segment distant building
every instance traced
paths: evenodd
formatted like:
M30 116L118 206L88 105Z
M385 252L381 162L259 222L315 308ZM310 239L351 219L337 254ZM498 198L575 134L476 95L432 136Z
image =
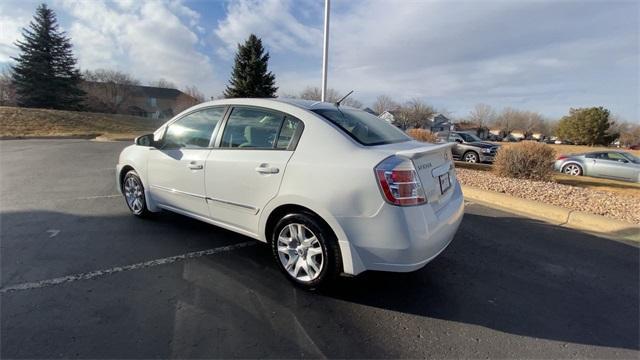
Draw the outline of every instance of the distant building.
M192 106L198 104L198 100L176 89L134 85L120 85L112 83L92 82L86 81L82 83L83 90L87 91L87 106L90 111L119 113L151 118L158 119L167 119Z
M129 114L145 117L149 117L158 119L169 118L186 109L198 103L196 99L186 94L179 90L170 88L162 88L146 86L137 86L132 95L128 109Z
M454 129L457 131L463 131L474 134L484 140L491 138L490 130L486 127L480 127L475 123L468 121L462 121L454 124Z
M383 119L389 123L390 124L396 125L395 122L396 122L396 118L399 114L399 111L386 111L382 113L377 116L382 119Z
M531 139L538 141L542 140L544 138L544 134L540 132L533 132L531 135Z
M427 121L423 127L424 128L431 131L433 133L452 130L454 126L448 118L442 114L438 113L433 115L427 119Z
M519 141L524 140L526 137L526 131L522 130L512 130L509 135L509 137L513 138L514 140Z

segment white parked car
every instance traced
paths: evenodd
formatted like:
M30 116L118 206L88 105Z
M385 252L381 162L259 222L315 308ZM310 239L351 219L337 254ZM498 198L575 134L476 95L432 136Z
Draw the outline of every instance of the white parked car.
M117 165L117 184L133 214L140 216L166 209L222 227L270 244L278 266L293 282L307 288L316 288L340 274L356 275L366 270L405 272L420 269L444 250L451 241L463 216L463 198L453 165L450 144L433 145L414 141L397 128L364 111L328 103L296 100L252 99L229 99L208 102L195 106L174 117L154 133L137 138L135 144L123 149Z

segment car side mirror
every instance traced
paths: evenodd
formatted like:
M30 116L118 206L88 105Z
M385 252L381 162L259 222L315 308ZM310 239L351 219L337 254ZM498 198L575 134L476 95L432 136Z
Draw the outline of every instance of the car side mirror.
M464 142L460 139L455 139L455 142L462 144Z
M618 162L624 163L628 163L629 161L625 159L618 159Z
M135 139L135 144L139 146L152 147L157 147L157 143L154 139L154 134L147 134L140 136Z

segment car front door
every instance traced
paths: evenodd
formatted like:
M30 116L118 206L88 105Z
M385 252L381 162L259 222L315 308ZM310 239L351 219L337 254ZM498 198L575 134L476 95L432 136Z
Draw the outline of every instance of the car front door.
M629 160L619 153L613 152L606 153L602 153L603 156L596 158L596 171L598 176L616 179L621 179L630 180L635 178L636 171L629 165Z
M211 150L211 143L215 132L221 121L227 107L213 107L195 111L184 116L168 125L162 138L158 149L152 149L148 158L148 179L152 199L161 206L177 211L208 217L209 213L205 197L205 184L206 160Z
M449 136L448 141L450 142L454 142L455 144L452 148L452 154L455 159L461 159L462 156L465 150L464 146L460 145L464 142L462 138L458 134L454 133L450 133Z
M236 106L231 111L223 126L222 134L218 134L218 146L212 150L206 162L206 195L211 218L220 223L251 234L257 234L259 213L278 192L286 165L292 155L303 128L302 121L279 112L262 108Z

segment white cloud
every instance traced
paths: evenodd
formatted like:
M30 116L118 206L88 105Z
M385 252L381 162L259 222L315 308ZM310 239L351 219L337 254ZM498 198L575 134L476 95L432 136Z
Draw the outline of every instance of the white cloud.
M235 52L237 44L244 42L250 34L254 33L264 41L272 52L294 52L298 54L306 54L322 41L322 32L318 29L304 24L292 14L292 4L290 0L240 0L228 4L226 17L218 23L215 34L224 45L218 49L218 54L224 58L228 58Z
M30 19L30 14L19 10L11 9L11 5L7 3L0 3L0 63L5 63L10 61L12 56L16 56L18 52L16 47L13 45L15 41L21 37L21 32L23 27L27 27Z
M590 101L599 104L623 107L631 119L639 118L638 109L632 104L639 95L637 80L638 47L638 4L631 2L606 3L602 2L482 1L412 1L394 2L374 0L351 2L332 12L328 85L342 92L356 89L354 96L366 102L373 101L378 94L385 93L402 100L417 96L441 106L469 109L477 102L487 102L502 106L524 104L536 108L564 108ZM294 69L276 74L283 93L293 93L304 83L320 86L320 71ZM621 86L628 90L617 97Z
M121 0L115 7L104 1L86 1L64 0L61 4L72 18L69 33L75 45L74 49L80 65L83 69L108 68L125 71L146 82L163 78L182 86L194 84L206 92L219 92L220 84L213 77L213 68L211 59L196 47L201 43L198 36L199 14L190 9L179 1L162 2L158 1L134 2Z

